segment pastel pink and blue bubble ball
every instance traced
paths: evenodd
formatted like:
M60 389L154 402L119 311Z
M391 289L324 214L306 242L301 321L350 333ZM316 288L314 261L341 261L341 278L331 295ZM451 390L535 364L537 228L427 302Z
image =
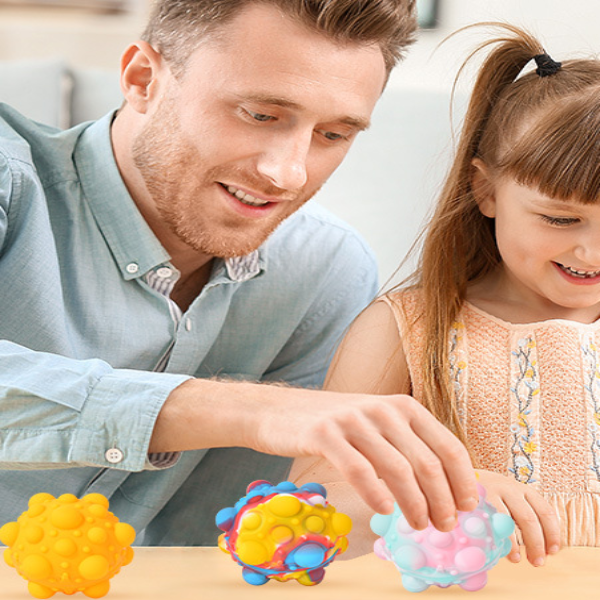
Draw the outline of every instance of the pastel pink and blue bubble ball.
M325 573L325 567L347 548L348 544L346 537L352 526L349 516L337 512L327 501L325 488L318 483L308 483L299 487L290 482L283 482L275 486L266 481L255 481L248 486L246 495L233 506L222 509L216 516L216 524L224 533L219 536L219 547L243 567L242 574L245 581L253 585L262 585L272 579L284 582L293 579L304 585L314 585L321 582Z
M409 592L421 592L433 585L444 588L455 584L468 591L478 591L487 584L487 574L511 549L510 537L514 531L516 525L511 517L499 512L485 500L486 490L478 483L479 504L473 512L458 512L458 524L452 532L441 532L430 524L425 530L417 531L410 526L397 505L391 515L375 514L371 520L371 529L379 537L373 547L377 556L394 563L400 572L403 587Z

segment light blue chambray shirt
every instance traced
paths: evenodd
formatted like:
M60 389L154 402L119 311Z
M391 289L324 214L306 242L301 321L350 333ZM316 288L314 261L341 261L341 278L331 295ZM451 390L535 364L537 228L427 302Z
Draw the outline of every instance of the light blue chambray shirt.
M377 267L372 253L353 229L311 202L282 224L256 254L256 270L236 275L234 265L217 260L208 283L186 312L175 320L166 297L148 284L148 276L172 268L166 252L143 219L129 195L114 161L109 134L112 115L63 131L33 123L5 105L0 105L0 468L0 525L15 518L26 508L29 497L37 492L85 494L99 491L110 499L112 512L138 530L137 545L215 545L218 536L213 517L220 508L233 505L253 479L284 480L290 460L238 448L183 452L174 466L160 468L150 460L147 451L155 420L169 392L189 377L221 376L238 380L284 381L297 386L321 386L332 352L350 321L375 295Z

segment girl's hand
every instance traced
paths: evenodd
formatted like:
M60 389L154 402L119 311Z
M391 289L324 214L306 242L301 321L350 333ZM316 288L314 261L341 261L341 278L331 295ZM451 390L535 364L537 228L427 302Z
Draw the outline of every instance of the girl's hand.
M560 548L560 527L558 518L555 512L543 497L531 486L520 483L509 477L489 471L478 470L479 481L487 490L487 500L500 511L511 516L516 524L516 532L511 536L512 548L508 556L509 560L515 563L521 560L519 544L516 538L520 537L526 548L528 561L535 566L542 566L547 555L557 553Z

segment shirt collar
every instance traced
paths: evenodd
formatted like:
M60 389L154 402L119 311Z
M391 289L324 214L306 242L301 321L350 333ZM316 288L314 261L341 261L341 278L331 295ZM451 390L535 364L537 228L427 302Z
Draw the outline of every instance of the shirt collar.
M168 254L151 230L132 200L122 179L114 157L110 136L110 126L114 113L110 113L84 130L75 148L74 159L84 193L90 208L124 278L131 279L140 276L157 265L169 261Z
M135 205L122 179L114 157L110 135L110 126L115 115L111 112L85 129L80 137L74 152L74 159L84 193L90 208L124 278L128 280L141 276L159 265L168 263L170 257ZM214 276L227 274L230 280L236 282L244 282L258 275L266 266L266 243L258 249L247 255L219 261L225 267L215 269Z
M264 266L260 254L259 250L256 250L245 256L230 258L225 260L226 269L229 277L232 281L243 282L248 280L258 275Z

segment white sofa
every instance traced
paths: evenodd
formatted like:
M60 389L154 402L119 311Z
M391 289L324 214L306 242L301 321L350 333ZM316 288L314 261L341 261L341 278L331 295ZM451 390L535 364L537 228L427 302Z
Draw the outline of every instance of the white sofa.
M385 283L413 243L446 171L451 151L450 103L448 94L412 86L404 88L387 88L374 112L371 129L359 136L345 161L319 193L316 199L358 229L374 249L379 261L381 282ZM99 117L120 104L122 100L117 72L72 68L61 58L0 62L0 101L9 103L31 118L47 124L63 127ZM455 117L458 122L463 103L459 102Z

